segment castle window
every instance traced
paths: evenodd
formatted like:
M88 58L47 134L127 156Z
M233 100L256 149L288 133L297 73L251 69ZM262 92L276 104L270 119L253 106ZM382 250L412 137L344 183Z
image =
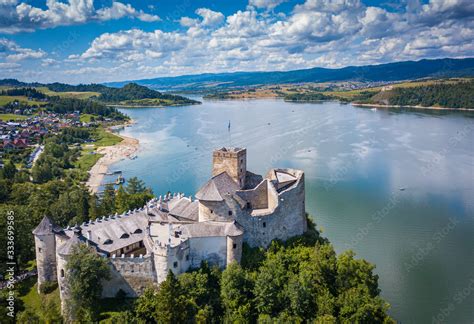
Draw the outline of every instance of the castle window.
M242 173L243 169L241 167L240 169L240 173Z
M263 226L265 229L266 225L266 222L263 222Z
M186 255L186 261L189 261L189 255L190 254Z
M60 269L62 270L60 272L61 278L64 278L65 273L64 275L64 269Z
M229 217L230 215L231 217L233 213L230 209L228 212Z
M246 205L247 209L251 209L251 203L249 202L248 201Z
M178 263L176 260L173 264L173 267L176 268L178 267Z
M38 252L41 253L42 251L42 249L40 248L38 248Z
M210 211L211 215L213 212L212 208Z
M235 243L233 243L233 249L236 249L237 248L237 244Z

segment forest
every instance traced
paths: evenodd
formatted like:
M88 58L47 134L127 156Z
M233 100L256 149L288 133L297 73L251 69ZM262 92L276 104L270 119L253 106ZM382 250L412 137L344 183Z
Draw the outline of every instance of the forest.
M444 83L417 87L399 88L392 89L389 99L389 105L412 106L435 107L464 108L474 108L474 80L452 84Z
M133 83L126 84L121 88L115 88L97 84L87 84L89 85L81 84L76 86L59 83L47 84L47 86L50 90L58 92L65 92L69 91L80 92L96 92L100 93L96 100L109 103L118 103L124 101L147 99L163 99L172 101L176 104L193 104L198 102L181 96L168 94L164 94L158 91Z

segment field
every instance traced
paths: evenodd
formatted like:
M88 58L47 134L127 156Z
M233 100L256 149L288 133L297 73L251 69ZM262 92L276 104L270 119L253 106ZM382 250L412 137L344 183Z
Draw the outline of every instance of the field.
M74 166L82 171L86 172L90 170L103 155L97 153L93 150L89 149L84 149L81 151L81 155L79 158L74 164Z
M24 115L10 114L0 114L0 120L2 121L19 120L24 120L28 118L29 117Z
M38 87L37 90L49 96L57 96L65 98L66 98L87 99L96 96L100 96L100 93L96 92L56 92L51 90L46 87Z
M16 100L20 102L26 103L29 105L33 105L42 106L47 104L44 102L32 100L28 100L28 98L24 96L2 96L4 95L0 96L0 106L3 106L7 104Z
M120 137L116 135L106 131L106 130L102 128L99 128L94 131L93 138L96 139L94 143L96 147L107 146L111 146L121 142L123 139Z

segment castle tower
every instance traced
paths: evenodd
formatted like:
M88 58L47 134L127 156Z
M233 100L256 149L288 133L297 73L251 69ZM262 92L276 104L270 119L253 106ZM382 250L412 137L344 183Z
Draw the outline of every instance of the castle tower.
M237 183L241 189L245 186L246 170L246 148L227 148L223 147L223 148L213 151L213 165L212 176L215 176L223 172L227 172L230 177Z
M33 231L35 242L36 256L38 276L38 292L41 292L42 286L46 283L52 283L57 282L57 270L55 232L56 225L46 216L45 216L37 227Z

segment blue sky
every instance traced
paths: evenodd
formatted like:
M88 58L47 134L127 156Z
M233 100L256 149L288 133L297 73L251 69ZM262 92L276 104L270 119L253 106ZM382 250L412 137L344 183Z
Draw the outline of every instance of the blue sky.
M218 1L190 0L168 1L152 0L132 1L54 0L42 1L0 0L0 78L16 78L26 81L52 82L56 81L73 83L114 81L209 72L284 70L314 67L337 67L429 58L474 56L474 0L387 1L367 0L306 0L292 1L278 0Z

